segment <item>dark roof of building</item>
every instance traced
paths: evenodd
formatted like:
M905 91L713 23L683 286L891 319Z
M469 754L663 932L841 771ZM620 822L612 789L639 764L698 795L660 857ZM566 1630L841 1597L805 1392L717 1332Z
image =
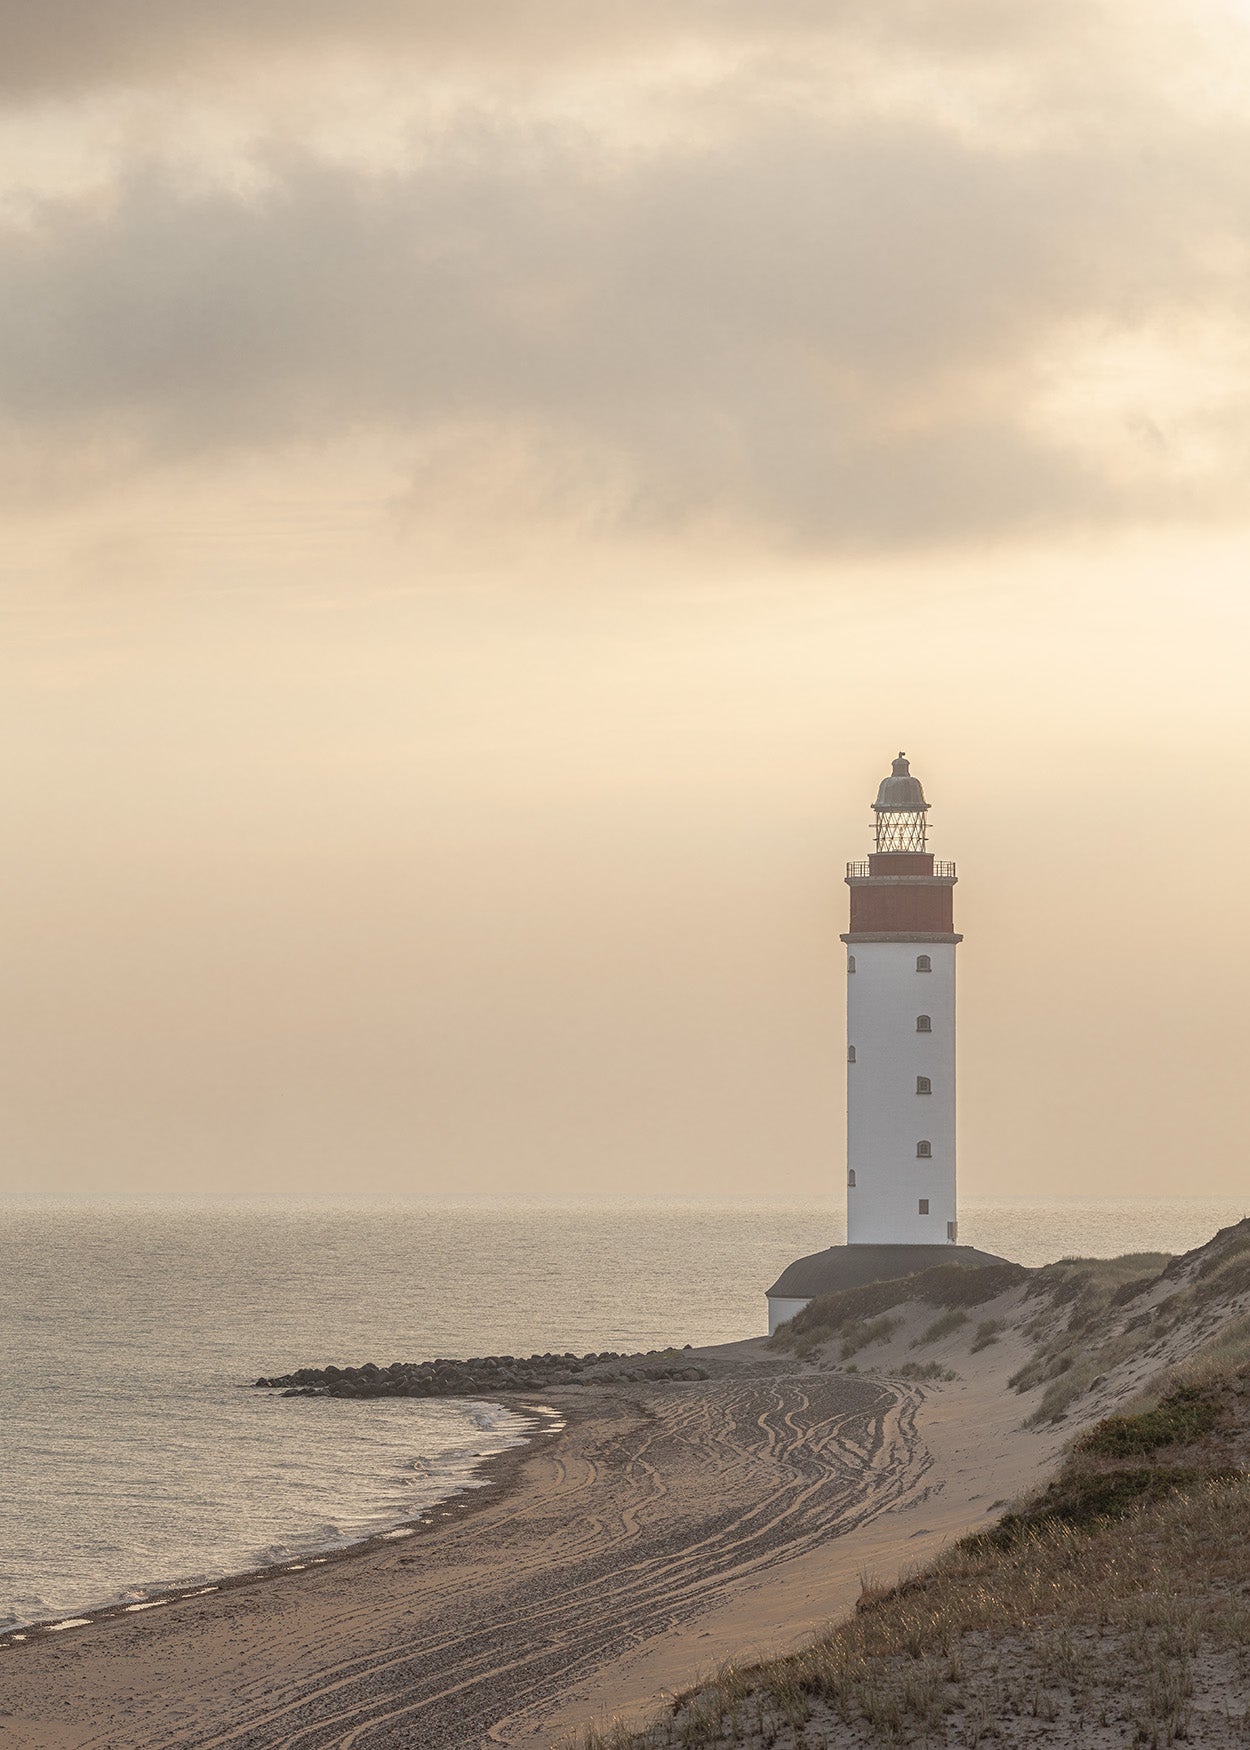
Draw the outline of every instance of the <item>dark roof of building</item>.
M820 1295L873 1282L896 1279L940 1265L976 1266L1004 1262L999 1257L965 1245L938 1244L890 1245L853 1244L836 1246L793 1262L766 1293L770 1297L810 1299Z
M920 781L911 774L907 757L901 753L893 763L891 775L881 781L876 799L872 806L875 812L909 812L922 813L927 811L930 806L925 799Z

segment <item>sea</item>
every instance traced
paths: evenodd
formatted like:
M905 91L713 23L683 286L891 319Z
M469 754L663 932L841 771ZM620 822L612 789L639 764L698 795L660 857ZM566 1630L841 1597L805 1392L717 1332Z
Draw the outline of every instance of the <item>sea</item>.
M246 1388L258 1377L314 1365L553 1351L629 1351L737 1340L765 1330L764 1290L789 1261L845 1238L837 1203L778 1199L678 1200L47 1198L0 1198L0 1303L4 1364L0 1385L0 1629L67 1619L90 1607L155 1600L162 1592L273 1564L292 1565L405 1524L480 1482L481 1460L529 1438L533 1420L497 1403L450 1400L359 1401L291 1398ZM1031 1265L1064 1256L1186 1250L1247 1213L1247 1199L963 1201L960 1239Z

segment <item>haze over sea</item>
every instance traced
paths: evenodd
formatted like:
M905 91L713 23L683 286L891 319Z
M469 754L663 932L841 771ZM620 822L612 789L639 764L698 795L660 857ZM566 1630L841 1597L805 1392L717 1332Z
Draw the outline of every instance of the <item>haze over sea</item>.
M791 1259L843 1238L841 1207L779 1200L657 1201L49 1199L0 1199L6 1266L0 1289L7 1366L0 1388L6 1464L0 1499L0 1621L43 1620L198 1577L210 1578L344 1544L400 1523L473 1481L477 1459L523 1439L527 1424L507 1408L453 1400L373 1402L291 1399L237 1389L259 1375L315 1364L542 1351L630 1350L734 1340L763 1330L765 1288ZM1247 1212L1246 1201L1189 1199L963 1201L960 1239L1031 1265L1064 1255L1188 1249Z

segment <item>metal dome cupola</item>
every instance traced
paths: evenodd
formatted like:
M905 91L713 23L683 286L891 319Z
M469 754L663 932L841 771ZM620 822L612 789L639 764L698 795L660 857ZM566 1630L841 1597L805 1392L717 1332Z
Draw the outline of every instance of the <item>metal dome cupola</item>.
M851 934L911 940L916 932L953 938L952 888L957 874L953 862L937 863L927 846L927 816L929 808L920 781L912 775L906 755L901 752L893 762L890 774L880 783L873 807L875 819L875 848L867 861L847 864L847 880L851 887Z
M881 853L924 853L926 849L926 816L929 806L925 799L920 781L911 774L907 757L901 752L892 764L892 773L881 782L873 808L876 818L876 852Z

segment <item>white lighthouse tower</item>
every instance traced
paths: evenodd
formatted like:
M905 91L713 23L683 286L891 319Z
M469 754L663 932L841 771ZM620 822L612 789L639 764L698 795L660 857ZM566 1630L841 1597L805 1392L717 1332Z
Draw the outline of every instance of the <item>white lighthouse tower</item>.
M962 937L953 931L954 863L937 863L927 848L927 800L901 752L873 802L876 847L867 862L848 863L846 879L850 889L850 930L841 938L847 945L847 1236L849 1245L925 1245L957 1243L955 1091L956 1065L956 948Z
M927 847L927 802L904 754L898 755L875 800L875 848L866 862L849 863L850 929L841 939L847 945L847 1242L794 1261L767 1292L770 1334L816 1297L949 1264L980 1265L1001 1260L958 1242L955 1147L955 955L961 937L953 929L954 864L936 862Z

